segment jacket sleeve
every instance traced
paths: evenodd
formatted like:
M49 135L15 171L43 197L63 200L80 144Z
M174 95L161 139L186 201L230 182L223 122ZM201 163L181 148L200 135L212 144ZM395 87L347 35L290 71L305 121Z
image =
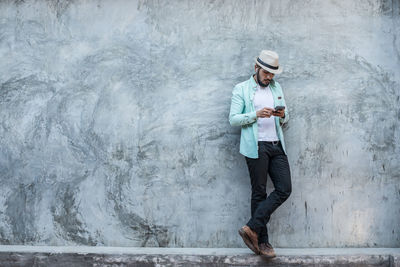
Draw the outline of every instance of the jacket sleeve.
M286 123L287 123L289 119L289 115L288 108L287 108L285 100L282 89L281 88L283 104L285 107L285 114L284 118L279 118L280 124L281 126Z
M243 94L241 88L237 86L236 85L232 92L231 104L229 117L229 121L232 127L233 126L241 126L249 124L251 124L257 121L256 111L252 112L244 113L242 113L245 107L245 102L243 98Z

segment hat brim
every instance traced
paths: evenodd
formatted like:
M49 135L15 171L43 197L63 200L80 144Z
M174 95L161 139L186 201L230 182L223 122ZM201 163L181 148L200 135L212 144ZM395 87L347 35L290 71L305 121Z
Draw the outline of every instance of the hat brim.
M255 58L255 63L262 68L267 71L274 74L278 74L282 73L283 69L280 65L278 68L279 69L271 69L259 63L257 60L258 57Z

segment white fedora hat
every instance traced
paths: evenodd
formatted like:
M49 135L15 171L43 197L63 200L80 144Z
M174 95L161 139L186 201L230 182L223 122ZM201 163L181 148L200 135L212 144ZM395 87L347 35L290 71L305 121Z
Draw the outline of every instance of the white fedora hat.
M278 74L280 74L283 70L281 66L279 66L279 57L277 53L273 51L267 50L262 50L259 56L260 57L255 58L255 61L257 65L271 73Z

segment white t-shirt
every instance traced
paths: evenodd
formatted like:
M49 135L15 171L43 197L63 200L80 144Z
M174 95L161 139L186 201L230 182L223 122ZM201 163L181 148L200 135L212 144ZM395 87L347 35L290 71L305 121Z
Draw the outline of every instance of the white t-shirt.
M275 117L271 116L270 118L257 118L258 130L258 141L278 141L279 139L277 135L275 123ZM258 84L254 97L254 102L255 110L257 111L265 107L274 108L274 101L273 96L271 90L269 86L265 87L260 87Z

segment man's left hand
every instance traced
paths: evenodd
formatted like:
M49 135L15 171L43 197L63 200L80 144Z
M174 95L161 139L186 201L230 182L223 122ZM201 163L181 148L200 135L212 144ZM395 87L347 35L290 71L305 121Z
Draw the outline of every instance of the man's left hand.
M275 116L283 118L285 115L284 111L286 110L284 109L280 110L277 110L272 113L273 116Z

